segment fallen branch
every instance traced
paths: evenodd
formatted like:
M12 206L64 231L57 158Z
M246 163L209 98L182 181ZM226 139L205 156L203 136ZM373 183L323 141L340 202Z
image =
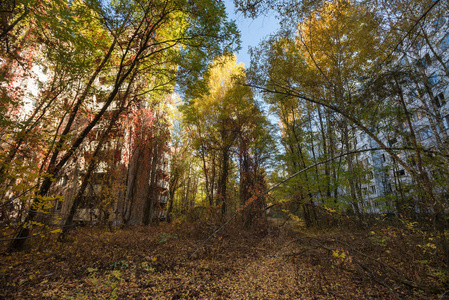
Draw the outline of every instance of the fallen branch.
M373 261L391 272L396 276L392 277L387 275L384 276L411 288L416 289L426 290L427 289L423 286L404 278L405 276L401 274L386 263L381 261L378 259L370 256L358 250L351 248L347 243L333 239L329 240L325 240L324 242L336 243L344 246L346 251L350 253L355 254L354 253L367 259ZM309 251L314 248L309 248L300 252L291 254L276 255L278 252L294 243L298 242L301 240L308 239L312 240L316 244L315 249L320 248L330 252L335 250L323 245L322 241L316 238L307 236L303 236L292 241L277 250L274 255L267 256L270 257L282 257L297 256ZM374 276L367 266L359 261L354 262L361 267L368 276L376 282L390 289L392 289L385 284L381 284ZM349 269L343 269L347 271Z

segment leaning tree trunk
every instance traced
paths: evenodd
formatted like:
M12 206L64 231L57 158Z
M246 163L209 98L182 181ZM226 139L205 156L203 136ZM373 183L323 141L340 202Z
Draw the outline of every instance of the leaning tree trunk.
M90 162L86 173L83 177L82 183L80 188L74 200L73 201L67 217L58 240L60 241L64 240L69 228L72 226L73 219L81 201L87 187L89 185L91 176L97 166L98 156L102 148L105 141L116 122L120 114L124 110L123 105L121 108L114 113L111 119L107 128L103 133L95 149ZM129 93L129 88L125 96ZM122 100L122 105L124 100Z

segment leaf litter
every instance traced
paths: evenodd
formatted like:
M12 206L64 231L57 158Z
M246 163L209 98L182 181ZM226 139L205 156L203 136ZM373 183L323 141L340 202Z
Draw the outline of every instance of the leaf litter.
M407 259L408 252L394 253L388 249L396 246L379 243L368 231L348 231L292 232L276 228L263 232L253 229L246 230L231 226L207 243L190 259L190 255L208 234L199 224L185 224L178 226L163 223L152 227L131 227L110 232L97 228L77 228L66 243L50 242L46 239L37 240L24 252L3 255L0 265L0 298L9 299L235 299L422 299L436 298L448 287L436 274L437 267L431 268L426 256L414 259L427 262L411 264Z

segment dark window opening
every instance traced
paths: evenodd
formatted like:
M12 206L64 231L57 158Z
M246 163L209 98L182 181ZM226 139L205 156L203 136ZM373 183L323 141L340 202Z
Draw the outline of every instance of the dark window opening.
M396 177L400 177L405 175L405 170L401 169L403 170L400 170L395 172Z
M449 127L449 115L445 116L443 119L443 123L444 129L448 129Z
M432 61L430 56L427 52L424 57L419 60L418 59L417 65L421 68L426 68L431 65L431 63Z
M439 83L439 79L437 75L433 75L428 78L428 83L432 86L434 86L438 84Z
M432 133L430 127L427 126L421 130L420 131L421 138L423 139L423 140L431 137L432 135Z
M397 141L397 139L395 138L391 139L388 141L390 147L392 147Z
M439 93L435 98L434 96L434 101L437 107L440 107L445 105L446 103L445 96L444 98L444 93Z

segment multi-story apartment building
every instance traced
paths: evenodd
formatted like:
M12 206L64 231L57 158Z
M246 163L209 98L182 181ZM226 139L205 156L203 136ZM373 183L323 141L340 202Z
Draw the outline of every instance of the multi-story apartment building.
M416 139L417 144L424 150L431 150L443 153L448 152L449 120L449 55L449 29L447 16L436 17L432 23L409 35L396 53L398 59L396 67L405 79L401 83L401 87L406 106L406 113L410 120L410 125L406 117L398 118L393 126L397 129L393 132L379 132L378 137L389 147L412 147L412 138ZM418 200L411 195L414 183L410 174L383 150L365 152L359 155L358 160L364 164L368 172L366 180L361 186L365 205L365 211L373 213L396 211L394 207L397 198L408 198L408 205L413 207L414 211L419 211ZM370 137L361 131L356 136L356 148L361 149L378 148L377 143ZM416 158L413 151L397 151L397 155L406 160L412 167L416 167ZM431 179L435 176L432 166L428 164L423 167ZM444 193L443 189L435 187L437 192Z
M56 192L62 193L64 201L58 201L54 208L63 222L73 204L73 200L80 187L83 177L86 173L93 154L99 145L100 149L96 155L96 166L90 177L88 186L84 192L75 215L74 219L78 221L98 223L100 221L108 221L116 225L125 223L132 224L148 223L157 220L165 220L167 215L169 163L169 140L170 135L168 123L161 122L156 126L154 120L161 117L161 112L157 112L145 100L136 99L134 105L126 110L120 105L125 92L120 92L116 99L108 108L105 114L105 121L100 122L93 129L88 140L80 150L80 154L61 178ZM101 96L95 96L87 108L94 114L102 108L103 100ZM111 116L118 113L122 113L122 117L115 122L106 139L101 140ZM99 78L96 83L98 90L107 92L108 86L105 79Z

